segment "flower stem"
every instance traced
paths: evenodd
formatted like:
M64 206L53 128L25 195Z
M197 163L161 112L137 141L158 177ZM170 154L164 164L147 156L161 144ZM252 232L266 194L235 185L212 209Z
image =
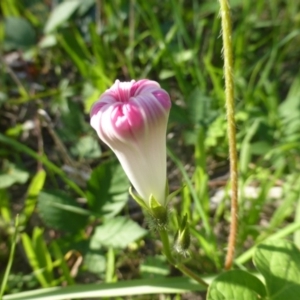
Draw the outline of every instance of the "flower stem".
M165 229L160 229L162 230L159 230L160 237L163 245L163 250L164 254L168 260L170 264L174 265L176 264L175 259L174 259L172 254L171 249L167 232Z
M208 287L208 284L194 272L184 265L180 263L177 263L172 254L172 253L167 232L165 229L160 229L159 232L163 246L163 252L167 258L170 264L171 264L181 271L184 274L198 282L199 284L203 286Z
M232 35L231 22L230 9L228 0L219 0L221 9L220 11L222 22L223 51L224 55L224 66L225 88L227 119L227 128L229 143L230 169L230 176L232 193L231 200L231 216L230 231L228 241L228 248L225 263L225 269L230 269L232 265L235 251L236 238L238 227L238 181L237 164L236 135L234 112L234 95L233 72L233 64L232 41Z
M205 287L207 287L209 286L208 283L207 283L195 273L187 267L185 265L181 264L178 264L174 266L181 271L183 273L196 281L201 285Z

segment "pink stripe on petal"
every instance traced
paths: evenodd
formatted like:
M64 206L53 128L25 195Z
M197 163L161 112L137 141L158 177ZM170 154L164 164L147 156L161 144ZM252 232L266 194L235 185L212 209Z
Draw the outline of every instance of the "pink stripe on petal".
M91 109L90 116L91 117L97 114L107 103L103 102L99 102L101 101L97 102L93 105Z
M133 131L139 131L143 128L144 124L144 121L141 113L138 107L133 103L129 103L125 104L121 104L115 107L111 115L111 120L112 124L119 135L123 136L127 136L132 134Z
M161 89L153 92L152 93L162 106L167 110L169 110L171 106L171 103L169 95L167 92Z

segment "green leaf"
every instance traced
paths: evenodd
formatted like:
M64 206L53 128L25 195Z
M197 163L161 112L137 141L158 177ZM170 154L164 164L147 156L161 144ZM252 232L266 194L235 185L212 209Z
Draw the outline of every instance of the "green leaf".
M268 299L275 300L298 300L300 293L300 252L295 245L287 241L281 240L277 240L260 244L257 248L254 254L254 262L257 268L264 277L266 283L268 295Z
M0 172L0 189L8 188L9 187L16 183L23 184L27 181L29 177L29 173L26 171L19 168L15 165L10 163L7 163L4 168L4 172Z
M207 300L242 300L240 299L255 300L260 299L265 296L266 293L265 288L261 281L253 275L245 271L239 270L235 270L227 272L220 275L213 281L209 287L208 293Z
M66 182L67 185L75 191L76 191L76 193L82 197L86 197L84 192L71 180L67 177L66 173L59 167L52 163L46 156L37 154L35 151L21 143L0 133L0 142L11 147L13 151L26 153L28 155L41 162L54 173L60 176L61 179Z
M51 286L50 282L46 278L49 277L48 270L44 267L46 267L45 260L41 260L38 258L40 258L38 254L42 249L42 254L43 253L43 249L36 248L39 246L35 241L31 240L28 234L24 232L21 236L23 248L29 263L35 273L35 275L37 279L42 286L43 287L47 287ZM35 227L34 230L33 234L35 237L36 240L38 236L43 233L42 229ZM46 256L48 254L47 250L46 252Z
M129 193L132 198L137 202L137 204L141 206L141 208L146 209L144 210L148 210L149 209L144 200L138 196L138 195L134 193L131 186L129 188Z
M96 158L100 157L101 153L101 152L98 141L96 139L91 136L82 136L78 141L71 149L72 154L80 158L84 158L89 159Z
M75 11L81 4L81 1L77 0L72 0L68 1L65 1L57 5L51 13L49 18L46 23L44 30L45 33L49 33L56 29L57 27L68 20Z
M103 225L97 226L93 236L92 237L90 245L91 249L98 249L102 247L125 248L131 243L144 236L148 232L136 223L130 219L123 217L117 217L112 219L107 220Z
M5 30L4 46L5 50L20 49L24 50L29 48L35 44L36 36L34 29L30 23L25 19L21 17L7 17L4 22Z
M65 28L59 33L58 40L61 45L67 53L71 59L72 59L82 75L85 77L89 77L93 67L91 62L92 58L91 54L80 32L77 28Z
M63 192L61 191L44 192L39 193L38 202L38 210L40 215L45 223L50 227L60 230L70 232L76 232L84 228L88 220L90 212L86 210L81 208L79 204Z
M99 275L104 273L106 269L106 260L105 256L97 252L100 252L98 251L88 251L84 257L84 264L90 272L94 273Z
M170 278L164 278L144 279L120 281L113 283L102 283L78 285L73 286L50 288L52 289L46 288L9 295L4 295L3 300L50 300L81 299L104 298L128 296L132 298L133 295L137 295L141 299L148 299L140 295L159 294L174 294L195 291L203 291L206 289L191 279L182 277L172 277Z
M12 219L11 216L11 212L10 203L11 203L8 192L4 189L0 189L0 215L4 222L5 221L6 223L10 223Z
M207 96L197 87L192 92L189 96L187 100L187 109L190 122L194 125L199 124L206 125L211 123L215 118L217 116L216 111L213 110L212 107L213 100L209 97Z
M111 217L119 213L126 203L128 199L128 191L129 183L127 177L119 163L115 161L110 161L102 164L94 169L89 180L87 184L88 191L87 192L87 199L91 210L96 212L107 217Z
M70 285L75 284L75 283L74 279L70 273L70 270L68 265L66 261L66 257L63 254L58 244L55 240L53 240L50 246L54 257L56 261L59 261L59 267L60 267L63 279L63 280L67 281L68 285Z
M37 173L33 178L29 186L27 193L27 197L25 201L25 206L23 212L24 215L26 220L28 220L32 214L35 208L37 200L38 195L44 185L46 177L46 173L45 170L41 170L37 172Z

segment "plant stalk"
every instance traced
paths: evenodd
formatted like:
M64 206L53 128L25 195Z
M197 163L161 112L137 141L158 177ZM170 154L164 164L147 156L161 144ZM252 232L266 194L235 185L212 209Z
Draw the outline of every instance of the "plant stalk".
M233 262L235 251L236 239L238 228L238 181L237 162L238 160L236 146L236 130L234 113L235 113L234 94L233 71L232 33L229 0L219 0L220 4L220 11L222 26L223 49L224 61L225 92L226 102L227 126L227 131L229 143L230 169L230 177L232 194L231 197L231 216L230 231L228 241L228 248L224 267L228 270L231 268Z
M167 232L165 229L160 229L159 232L163 246L163 252L170 264L171 264L178 269L184 274L198 282L201 286L208 287L208 284L194 272L184 265L180 263L177 263L172 254L172 253Z

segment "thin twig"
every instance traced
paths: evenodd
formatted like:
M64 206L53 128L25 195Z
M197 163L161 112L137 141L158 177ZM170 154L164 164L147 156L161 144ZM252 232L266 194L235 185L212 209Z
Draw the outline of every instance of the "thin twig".
M230 232L228 240L228 247L225 264L225 269L230 269L233 262L235 250L236 238L238 227L238 181L237 164L236 135L235 119L234 115L235 111L234 96L233 69L232 37L230 9L228 0L219 0L221 8L220 10L222 22L223 51L224 57L225 92L226 100L227 122L227 127L229 143L230 169L230 176L232 193L231 202L231 215Z

